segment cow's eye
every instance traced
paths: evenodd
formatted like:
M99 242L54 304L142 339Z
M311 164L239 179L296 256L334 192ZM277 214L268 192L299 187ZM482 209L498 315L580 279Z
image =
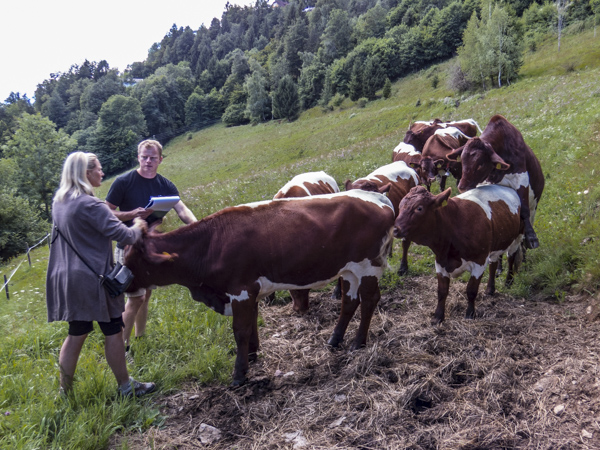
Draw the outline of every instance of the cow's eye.
M416 209L417 212L422 212L423 208L422 206L418 206Z

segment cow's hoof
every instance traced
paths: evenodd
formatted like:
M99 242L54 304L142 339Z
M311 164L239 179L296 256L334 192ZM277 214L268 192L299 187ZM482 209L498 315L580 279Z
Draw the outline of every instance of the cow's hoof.
M534 236L527 236L524 241L526 249L534 249L539 247L539 241L536 235L532 235Z
M239 380L234 379L232 383L231 382L231 387L236 388L241 386L245 384L247 380L247 378L245 377Z
M434 316L431 320L431 325L433 326L440 325L444 320L443 316L442 318L436 317Z
M366 345L367 344L360 342L362 343L352 343L352 344L349 349L350 352L358 350L365 347Z
M474 319L475 313L474 315L474 311L471 311L467 310L467 312L465 314L465 319L470 319L470 320Z
M327 344L331 347L334 348L338 348L340 345L343 339L344 338L340 338L333 336L328 340Z
M250 352L248 355L248 360L253 363L257 361L258 357L257 352Z
M408 272L408 267L400 266L400 267L397 273L398 273L399 276L403 276L407 274Z
M484 293L485 295L489 296L493 296L495 293L495 289L486 289Z

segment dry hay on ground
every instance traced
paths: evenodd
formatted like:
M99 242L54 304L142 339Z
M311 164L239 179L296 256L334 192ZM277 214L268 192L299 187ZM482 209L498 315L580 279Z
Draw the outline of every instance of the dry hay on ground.
M502 294L477 299L475 320L465 320L464 282L452 281L445 322L436 328L428 325L436 303L436 282L434 276L406 279L401 288L383 295L372 321L367 348L350 353L345 350L330 351L325 344L339 315L340 301L330 299L330 292L311 293L311 310L303 318L292 312L291 305L261 306L265 325L260 329L261 349L259 360L250 367L248 383L239 388L190 384L181 392L158 400L167 419L162 427L150 429L142 435L125 436L130 448L182 449L202 448L221 449L512 449L516 448L567 449L600 448L600 376L598 366L600 320L593 298L571 297L562 302L525 300ZM207 446L202 444L205 424L218 428L221 438ZM350 326L344 344L350 342L359 323L356 317Z

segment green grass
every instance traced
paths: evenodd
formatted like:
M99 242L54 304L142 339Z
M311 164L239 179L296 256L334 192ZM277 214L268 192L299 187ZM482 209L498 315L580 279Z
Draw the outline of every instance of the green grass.
M524 297L535 296L561 300L572 291L596 293L600 284L600 188L598 184L600 163L600 37L594 40L592 31L564 36L560 55L556 51L556 39L548 38L535 54L527 54L519 81L510 86L464 97L446 89L446 62L394 83L391 98L372 101L361 109L348 100L333 111L308 110L294 124L275 121L260 125L229 128L219 125L176 139L167 145L160 172L176 183L185 202L199 218L231 205L271 198L281 186L297 173L324 169L342 185L345 180L360 177L391 160L392 150L402 138L410 122L438 117L446 120L475 118L483 129L493 114L502 114L518 127L540 160L546 177L546 186L534 225L542 246L527 254L528 261L509 292ZM163 420L152 397L141 400L118 400L115 395L116 384L103 356L103 338L98 329L88 337L77 369L74 395L66 401L57 399L58 353L67 332L66 323L47 324L44 291L48 249L42 246L31 253L33 268L23 263L10 282L11 300L0 293L0 423L0 448L104 448L114 432L142 430ZM185 289L175 286L156 290L151 302L147 336L135 342L135 368L133 377L156 381L161 394L178 390L186 380L205 384L230 382L235 346L228 319L193 301ZM432 254L427 248L412 245L409 276L434 273ZM389 270L381 281L384 290L401 287L404 279L396 275L401 248L397 241ZM20 257L0 267L0 273L9 275L25 257ZM165 218L165 230L181 225L172 212ZM103 199L111 181L107 179L97 195ZM440 84L433 90L430 78L438 73Z

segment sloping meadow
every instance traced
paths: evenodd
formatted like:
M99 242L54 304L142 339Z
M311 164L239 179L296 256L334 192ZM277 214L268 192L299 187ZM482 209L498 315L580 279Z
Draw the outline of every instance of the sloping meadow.
M57 399L59 347L67 332L64 324L46 324L43 295L47 247L33 251L33 269L22 264L11 281L12 300L2 300L0 359L0 447L77 448L195 448L202 445L201 424L217 427L221 434L213 448L299 448L304 444L310 448L598 448L598 389L596 297L600 274L598 166L600 159L600 41L591 31L564 38L558 55L555 41L548 41L537 53L526 55L521 79L511 86L465 97L445 89L447 63L396 82L390 99L378 99L361 108L348 100L334 111L309 110L294 123L278 122L231 128L220 125L175 139L167 145L160 172L176 183L185 202L199 218L231 205L272 198L279 188L299 172L325 170L341 185L390 162L392 153L411 121L438 118L449 120L474 118L483 129L492 115L501 113L518 128L541 162L547 182L534 224L542 246L527 253L527 260L510 291L501 285L495 298L478 298L476 320L464 321L464 281L452 282L446 323L439 327L429 327L436 289L432 255L428 249L413 245L409 258L410 271L406 277L397 277L398 250L382 282L383 298L373 320L367 348L352 353L331 351L324 346L339 312L339 301L330 300L329 288L311 294L311 310L305 318L293 315L287 294L280 292L274 305L261 305L260 330L262 349L258 363L251 367L249 383L236 391L228 388L235 348L229 320L192 301L187 290L176 286L157 290L152 298L147 335L136 343L133 377L156 381L160 392L142 400L116 400L114 381L104 359L101 332L92 333L81 355L73 397L67 403ZM162 227L167 231L181 225L171 212ZM8 275L22 261L18 259L1 268ZM97 196L104 198L111 181L106 179ZM431 86L434 73L441 80L435 89ZM347 341L356 329L352 322Z

